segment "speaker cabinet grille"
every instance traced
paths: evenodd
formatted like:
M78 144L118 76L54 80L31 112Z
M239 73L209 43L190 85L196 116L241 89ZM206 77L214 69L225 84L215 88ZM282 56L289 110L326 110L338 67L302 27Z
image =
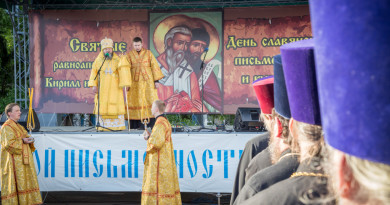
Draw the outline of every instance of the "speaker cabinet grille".
M260 121L259 121L261 110L260 112L260 108L238 108L235 117L234 125L234 129L236 132L251 131L265 131L264 123Z

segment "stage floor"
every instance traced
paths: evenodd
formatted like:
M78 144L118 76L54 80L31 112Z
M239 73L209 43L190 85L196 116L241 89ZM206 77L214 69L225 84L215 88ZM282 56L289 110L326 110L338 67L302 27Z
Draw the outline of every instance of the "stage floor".
M49 133L76 133L80 134L83 133L106 134L108 133L113 134L127 134L125 133L134 134L142 134L144 130L132 129L130 131L126 130L118 131L106 131L102 132L102 131L98 132L93 126L86 127L78 126L56 126L54 127L41 127L39 132L35 132L32 134ZM226 126L225 130L217 130L215 126L208 126L202 129L201 130L201 126L193 126L179 127L177 128L173 127L173 129L172 134L177 133L210 133L220 134L236 132L232 128L234 127L230 125ZM246 132L249 133L261 133L256 131L255 131L253 132ZM238 132L241 133L247 133L245 132Z
M45 199L44 204L53 205L67 205L69 204L76 205L125 205L123 204L132 205L140 204L141 196L140 192L42 192L42 199ZM181 195L183 205L203 205L218 204L218 198L216 197L216 193L204 193L182 192ZM228 194L220 194L222 195L220 199L221 205L229 204L230 200L230 193Z

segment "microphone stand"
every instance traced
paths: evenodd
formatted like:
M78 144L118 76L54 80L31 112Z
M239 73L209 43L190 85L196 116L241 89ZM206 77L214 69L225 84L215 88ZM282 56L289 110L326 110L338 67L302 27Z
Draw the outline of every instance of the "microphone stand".
M97 77L98 79L98 93L97 91L98 99L98 113L97 122L95 127L98 133L99 131L99 127L106 129L110 131L115 131L100 125L100 119L99 121L100 117L100 74L102 67L104 64L108 56L108 55L105 54L104 56L105 56L104 60L97 73L94 79L95 81Z
M202 87L201 85L202 90L201 105L202 103L201 107L202 106L201 110L202 116L202 121L201 128L194 130L195 131L206 130L215 131L212 129L206 128L204 124L204 116L203 118L204 112L203 108L204 106L204 77L203 79L204 71L203 72L204 62L207 55L209 49L207 48L206 47L205 52L206 52L204 56L201 64L200 67L202 82Z

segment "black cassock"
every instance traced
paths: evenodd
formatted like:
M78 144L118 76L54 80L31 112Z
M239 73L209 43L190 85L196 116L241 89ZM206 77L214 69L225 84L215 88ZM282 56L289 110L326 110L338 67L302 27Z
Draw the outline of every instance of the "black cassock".
M244 186L239 193L234 204L238 205L250 198L261 191L266 189L276 183L286 179L290 177L298 169L299 163L298 154L294 153L291 153L290 148L282 153L281 157L278 162L273 165L262 170L256 173L250 178L246 182Z
M248 166L245 170L245 182L244 184L255 174L263 169L268 167L272 165L269 147L268 147L265 149L253 158L250 162Z
M232 205L239 192L244 185L245 181L245 171L248 166L250 162L257 154L261 152L266 148L268 147L269 135L270 137L269 132L266 132L255 137L248 141L246 144L238 165L232 192L230 204Z
M307 159L300 164L296 172L291 176L289 178L279 182L264 190L258 193L239 205L276 205L317 204L335 204L335 201L328 195L327 178L325 175L318 159Z

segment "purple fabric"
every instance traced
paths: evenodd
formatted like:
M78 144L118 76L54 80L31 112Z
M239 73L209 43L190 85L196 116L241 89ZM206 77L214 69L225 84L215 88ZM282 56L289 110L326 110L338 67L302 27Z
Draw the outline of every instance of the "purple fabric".
M305 40L287 44L281 46L281 52L285 78L289 101L292 118L298 121L315 125L321 125L321 121L316 78L313 45L313 39Z
M256 83L257 82L267 79L275 77L272 75L271 75L261 78L258 79L253 82L252 85Z
M390 165L390 55L390 0L374 0L370 1L362 0L351 1L343 0L328 0L324 1L310 0L310 10L316 50L317 75L323 125L325 133L325 139L330 146L349 154L361 158Z
M286 86L283 69L281 56L280 55L276 55L275 57L274 55L274 101L275 111L282 116L287 119L291 119L291 114L290 110L288 97L287 93Z

